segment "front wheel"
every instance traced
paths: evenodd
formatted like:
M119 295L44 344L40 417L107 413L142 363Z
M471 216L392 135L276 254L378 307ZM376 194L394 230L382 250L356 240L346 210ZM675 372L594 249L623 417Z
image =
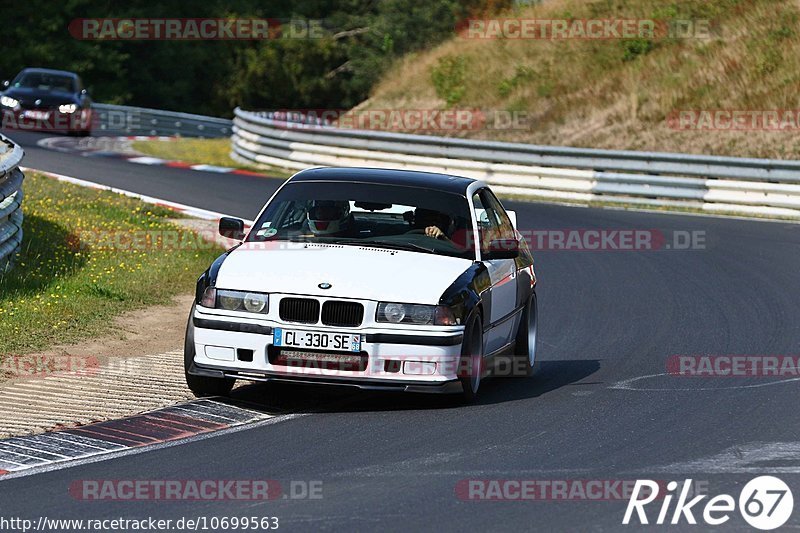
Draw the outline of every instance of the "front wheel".
M186 331L184 349L184 363L185 377L188 388L198 397L209 396L225 396L229 394L235 382L235 379L225 378L218 378L190 375L189 371L194 360L195 351L193 318L194 310L193 305L189 318Z
M471 403L475 401L481 382L483 370L483 337L482 322L480 314L476 312L469 320L465 328L458 374L463 390L461 398L464 403Z
M516 374L520 373L524 376L533 376L539 373L541 364L536 357L537 338L538 308L536 293L534 291L523 313L515 342L514 370ZM521 368L521 372L517 371Z

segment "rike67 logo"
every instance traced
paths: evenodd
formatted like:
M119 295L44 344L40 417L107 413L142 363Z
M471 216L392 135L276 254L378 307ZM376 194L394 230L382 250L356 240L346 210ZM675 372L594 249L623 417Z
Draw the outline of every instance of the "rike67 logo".
M677 481L667 483L665 495L659 493L660 484L651 480L637 480L628 504L622 523L625 525L638 523L644 525L652 523L660 525L668 524L675 525L686 523L696 526L698 515L706 525L719 526L729 521L733 512L737 510L737 502L732 495L725 494L717 495L703 502L709 495L697 495L691 498L690 492L693 485L691 479L686 479L680 489ZM752 527L761 530L772 530L782 526L788 521L792 514L794 502L791 490L781 479L771 476L760 476L748 482L743 488L738 498L738 510L744 520ZM652 514L648 516L645 507L659 499L661 504L655 522L650 522L653 518ZM676 495L677 499L674 509L671 508Z

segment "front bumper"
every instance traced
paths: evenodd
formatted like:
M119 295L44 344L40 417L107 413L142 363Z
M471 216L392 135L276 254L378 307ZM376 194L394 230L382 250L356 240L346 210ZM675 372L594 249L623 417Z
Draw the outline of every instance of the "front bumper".
M398 381L385 378L374 379L368 378L352 378L305 375L289 375L281 374L245 372L229 368L200 366L195 363L190 367L189 374L202 377L243 379L252 381L267 382L284 382L356 388L362 390L387 391L444 394L460 393L463 389L460 381L454 379L449 381L432 383L427 381L412 382L408 380Z
M195 310L192 321L194 329L195 357L189 373L193 375L221 378L225 377L258 381L285 381L353 387L366 390L391 390L411 392L453 393L462 391L457 375L463 337L463 326L445 327L378 327L374 324L356 328L345 328L277 322L265 319L222 316ZM298 365L281 363L276 355L281 349L273 346L273 332L276 327L287 329L324 331L362 335L360 356L366 360L363 369L330 368L310 362ZM340 355L348 352L338 352L333 355Z

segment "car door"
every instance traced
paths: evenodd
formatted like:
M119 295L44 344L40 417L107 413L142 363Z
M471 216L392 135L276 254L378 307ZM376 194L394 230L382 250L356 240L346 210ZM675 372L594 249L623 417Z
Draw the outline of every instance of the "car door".
M515 239L515 234L511 221L500 203L489 190L484 188L473 194L473 206L478 223L481 257L488 271L491 283L489 298L488 315L484 317L484 329L489 328L485 335L485 353L490 354L512 342L515 322L514 313L518 306L517 271L514 259L484 259L489 251L489 242L498 239Z

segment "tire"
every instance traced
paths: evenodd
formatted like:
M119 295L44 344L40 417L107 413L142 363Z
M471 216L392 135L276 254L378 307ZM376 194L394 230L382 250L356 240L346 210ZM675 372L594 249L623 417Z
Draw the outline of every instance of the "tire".
M483 355L484 351L482 321L480 313L475 312L469 319L465 328L458 374L463 390L460 398L463 403L471 403L476 400L482 378L484 366Z
M184 363L185 377L188 388L198 397L211 396L227 396L235 383L235 379L227 378L216 378L201 376L197 376L189 374L189 370L193 362L195 354L194 333L194 328L192 318L194 311L193 305L189 318L186 331L184 347Z
M536 294L534 291L523 313L522 317L515 341L514 358L514 369L515 375L520 375L524 377L534 376L539 373L542 364L536 360L537 336L538 314L538 304ZM522 370L521 375L518 371L518 368Z

